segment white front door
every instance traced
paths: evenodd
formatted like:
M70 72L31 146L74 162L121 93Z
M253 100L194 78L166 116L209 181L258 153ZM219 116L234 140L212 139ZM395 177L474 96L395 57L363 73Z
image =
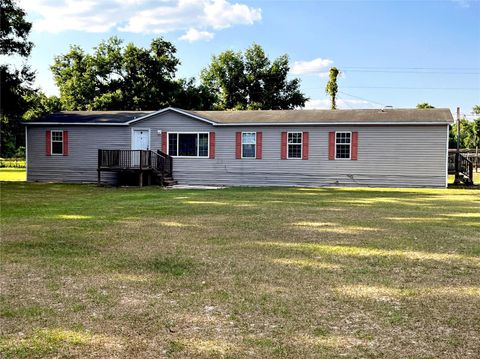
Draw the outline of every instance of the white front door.
M132 141L132 150L150 150L150 140L149 131L144 129L142 130L138 129L134 129L132 136L133 136ZM139 166L140 162L140 152L132 152L132 166Z
M149 150L150 146L150 142L149 131L147 130L140 130L134 129L133 132L132 149L135 150Z

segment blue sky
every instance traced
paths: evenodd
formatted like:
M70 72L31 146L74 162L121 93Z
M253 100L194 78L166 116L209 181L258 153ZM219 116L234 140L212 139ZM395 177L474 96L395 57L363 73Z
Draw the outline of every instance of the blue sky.
M58 94L49 69L54 56L66 52L71 44L77 44L90 51L101 40L115 35L141 46L147 46L152 38L161 35L176 45L182 64L177 72L180 77L198 77L200 70L208 64L212 55L227 49L242 50L254 42L261 44L272 59L286 52L290 56L293 76L302 78L302 89L310 99L307 108L324 108L329 105L324 90L328 68L333 65L342 71L339 86L340 106L344 108L365 108L389 105L396 107L413 107L420 102L428 102L437 107L461 107L463 112L468 114L474 104L480 104L480 2L475 0L413 1L292 1L198 0L20 0L34 24L31 40L36 44L29 61L38 74L37 84L48 94Z

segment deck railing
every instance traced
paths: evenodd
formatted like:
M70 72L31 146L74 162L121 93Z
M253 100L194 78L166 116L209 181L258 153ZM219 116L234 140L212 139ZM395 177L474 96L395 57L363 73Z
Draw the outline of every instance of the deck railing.
M469 159L465 157L461 154L456 152L449 152L448 159L448 172L455 175L458 167L458 175L463 178L462 182L469 184L473 184L473 163Z
M162 183L168 177L172 177L173 173L173 158L169 155L159 150L155 152L150 150L121 150L99 149L98 152L98 172L105 171L126 171L130 170L142 172L145 171L152 171L157 175ZM100 174L98 180L100 183Z
M148 169L150 166L151 151L145 150L106 150L98 149L98 167L101 169Z
M157 150L157 152L150 151L151 160L150 162L153 170L155 170L160 173L165 177L172 176L173 167L173 160L171 156L159 150Z

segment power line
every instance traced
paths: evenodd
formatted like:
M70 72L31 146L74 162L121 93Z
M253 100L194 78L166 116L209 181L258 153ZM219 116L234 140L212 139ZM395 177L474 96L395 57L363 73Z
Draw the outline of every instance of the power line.
M339 90L338 92L351 97L356 98L361 100L366 101L370 103L378 105L383 107L386 106L385 104L381 103L371 100L361 97L344 92Z
M467 90L471 90L480 91L480 87L407 87L387 86L344 86L344 88L369 89L383 89L404 90Z
M353 109L353 108L348 102L348 100L341 98L337 93L337 98L343 102L348 108Z
M480 87L411 87L391 86L342 86L343 88L354 89L379 89L402 90L457 90L476 91L480 91ZM324 87L304 87L303 90L311 90L324 89Z
M428 70L400 70L378 69L362 69L344 68L340 68L340 71L347 72L370 73L380 73L403 74L432 74L455 75L480 75L480 72L476 72L470 71L472 72L458 71L450 71Z
M339 66L340 68L351 69L382 70L425 70L446 71L480 71L480 67L393 67L371 66Z

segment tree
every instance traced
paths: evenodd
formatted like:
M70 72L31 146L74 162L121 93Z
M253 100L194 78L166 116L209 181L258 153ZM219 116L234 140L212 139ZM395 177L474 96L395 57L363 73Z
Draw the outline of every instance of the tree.
M170 106L186 109L197 110L207 110L212 109L215 101L215 97L208 88L201 84L197 86L195 78L189 79L179 79L177 82L178 85L176 94L174 95L174 99Z
M331 98L331 109L334 110L336 109L336 95L338 91L338 89L337 78L339 74L339 70L335 67L332 67L329 72L329 81L327 82L325 91Z
M12 156L15 152L16 148L23 143L23 127L20 123L21 117L27 107L27 103L24 97L35 92L32 87L35 75L33 71L26 65L16 68L10 65L0 64L1 96L0 100L1 144L1 155L7 157ZM24 10L17 6L15 2L11 0L2 0L0 3L0 55L7 56L16 55L25 58L29 57L33 44L28 39L32 24L25 20L25 14Z
M55 96L46 96L43 92L37 91L25 96L24 99L26 101L28 109L22 116L22 121L28 121L39 118L45 115L62 110L61 103L59 98Z
M431 109L435 108L435 107L426 102L422 103L420 103L416 105L416 108L419 109Z
M261 46L253 43L244 53L228 50L212 57L211 64L201 72L201 84L215 96L213 107L219 110L236 109L240 110L251 109L291 109L304 106L308 99L300 90L300 79L287 80L287 76L290 69L288 55L283 55L271 62Z
M17 54L23 57L28 57L34 44L27 39L31 30L32 24L25 20L25 11L16 5L15 1L11 0L3 0L0 4L0 55L12 55Z
M466 120L468 119L464 117L460 119L460 148L469 149L475 149L480 147L480 118L475 119L472 121ZM456 148L457 138L457 128L456 123L450 127L449 140L449 148ZM480 114L480 105L473 106L473 114Z
M56 83L60 90L60 99L63 107L67 110L153 110L172 105L190 109L194 106L208 106L211 101L203 88L197 88L194 79L188 80L175 80L175 73L180 62L176 57L176 49L173 44L161 38L153 39L149 48L140 48L131 43L123 47L123 41L115 36L106 41L102 41L94 50L94 54L88 54L81 48L77 46L72 46L69 52L56 57L51 68Z
M472 121L467 129L467 132L465 136L465 147L468 148L473 149L473 148L477 149L477 152L480 145L480 117L478 118L477 118ZM478 115L480 115L480 105L475 105L472 110L473 114Z

